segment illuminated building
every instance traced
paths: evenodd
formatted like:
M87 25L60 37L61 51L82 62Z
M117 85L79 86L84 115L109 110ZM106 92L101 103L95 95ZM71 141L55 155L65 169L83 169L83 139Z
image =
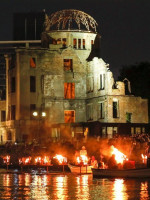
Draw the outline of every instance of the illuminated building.
M4 141L10 140L15 141L20 141L41 140L44 138L52 138L56 140L67 139L76 139L87 138L87 136L113 137L115 133L130 134L145 132L148 124L148 104L147 100L131 95L130 86L130 82L126 79L122 82L115 82L112 73L109 68L109 64L105 63L100 56L100 36L97 32L97 23L92 17L82 11L74 10L63 10L55 13L50 16L45 15L45 30L42 34L41 41L38 46L33 44L40 41L24 41L25 46L15 47L13 55L5 55L6 63L6 116L5 129L1 127L0 133ZM40 115L43 111L47 114L44 118ZM39 114L36 116L32 115L35 110Z

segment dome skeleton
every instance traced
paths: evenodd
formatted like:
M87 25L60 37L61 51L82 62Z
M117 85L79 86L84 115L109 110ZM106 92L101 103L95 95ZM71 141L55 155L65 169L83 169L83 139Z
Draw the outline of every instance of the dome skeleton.
M85 26L88 31L90 31L90 26L96 33L96 26L98 26L97 22L89 15L81 11L71 9L69 10L65 10L59 11L54 13L49 16L47 14L45 17L45 24L44 22L45 27L45 31L50 31L52 27L52 26L56 25L58 30L64 30L66 28L70 29L72 22L73 24L73 20L75 21L77 25L79 30L81 29L81 24ZM66 26L68 22L68 27L66 27Z

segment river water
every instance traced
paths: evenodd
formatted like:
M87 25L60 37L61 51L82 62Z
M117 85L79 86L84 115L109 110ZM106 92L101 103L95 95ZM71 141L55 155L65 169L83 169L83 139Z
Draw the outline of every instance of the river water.
M22 199L29 200L146 200L150 199L150 180L134 179L126 179L128 180L122 179L93 179L92 175L74 175L70 173L64 174L45 174L41 175L33 173L32 174L28 173L5 173L0 175L0 199L3 200L7 199L24 200Z

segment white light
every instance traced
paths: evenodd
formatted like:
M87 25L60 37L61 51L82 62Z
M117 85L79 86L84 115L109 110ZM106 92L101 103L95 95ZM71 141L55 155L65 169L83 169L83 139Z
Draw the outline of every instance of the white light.
M38 112L34 111L36 112L33 112L33 116L38 116Z
M45 117L46 116L46 112L42 112L42 117Z

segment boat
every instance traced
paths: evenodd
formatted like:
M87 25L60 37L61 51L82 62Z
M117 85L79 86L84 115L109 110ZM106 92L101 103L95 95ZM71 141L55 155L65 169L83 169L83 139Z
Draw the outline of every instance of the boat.
M91 165L82 165L84 166L78 165L68 164L68 166L70 169L71 173L82 174L91 174L92 173L92 169L91 171L92 167Z
M93 178L150 178L150 168L143 168L127 169L98 169L92 168Z

